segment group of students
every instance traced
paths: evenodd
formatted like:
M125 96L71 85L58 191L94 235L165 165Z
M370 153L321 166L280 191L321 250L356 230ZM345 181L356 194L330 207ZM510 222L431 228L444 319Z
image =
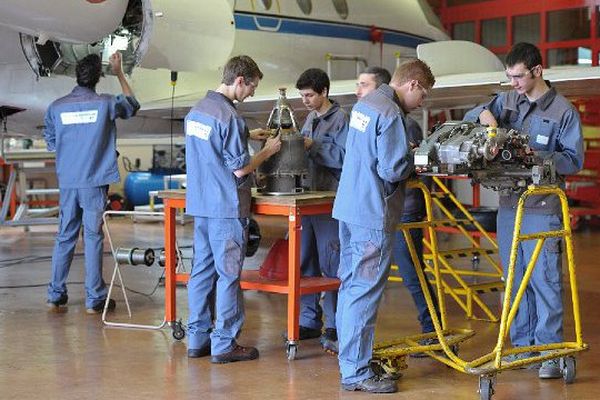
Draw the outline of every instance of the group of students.
M338 354L342 389L381 393L396 392L398 383L389 376L377 376L370 366L378 306L393 262L397 264L417 307L423 332L433 332L433 323L402 233L395 230L398 223L422 220L424 212L422 195L416 190L406 190L406 181L413 173L412 151L423 137L420 128L405 114L419 107L436 81L429 67L422 61L414 58L397 67L392 76L382 68L370 67L358 77L356 94L359 100L349 115L329 98L329 78L324 71L312 67L300 75L296 86L309 113L302 129L310 170L309 189L337 191L332 215L302 217L301 275L339 277L341 284L338 292L326 292L321 307L319 294L301 297L300 339L319 338L324 349ZM189 283L188 358L210 356L213 364L258 359L258 349L237 344L244 320L244 307L240 283L250 216L252 171L281 148L281 137L271 137L266 129L249 130L235 105L253 95L263 75L255 61L247 56L235 56L224 65L222 83L197 103L185 117L187 179L186 212L194 217L194 258ZM73 93L54 102L47 111L45 136L49 150L55 150L60 191L60 223L53 256L51 281L48 287L48 305L54 309L67 304L66 280L82 220L85 230L86 304L90 313L97 313L105 306L106 289L101 272L102 236L101 216L108 184L118 181L115 144L115 119L132 117L139 107L122 73L118 52L109 63L120 80L124 96L96 95L95 86L101 76L100 58L86 57L77 68L78 85ZM467 113L466 119L488 125L520 129L530 134L530 146L541 155L552 158L560 175L573 174L582 168L583 152L581 128L577 111L542 78L541 52L532 44L518 43L506 57L507 77L514 89ZM561 242L548 238L509 333L514 346L562 342ZM559 206L552 198L531 199L526 205L523 233L557 228L561 222ZM507 267L518 195L501 193L498 232L501 260ZM519 243L516 270L516 288L521 280L534 245ZM548 360L540 366L539 378L556 378L561 376L557 360ZM265 140L263 148L251 156L248 149L248 138ZM418 254L422 256L422 230L410 230ZM80 150L84 145L94 156Z
M324 348L339 355L343 389L376 392L396 391L396 381L374 375L370 367L377 308L392 261L392 246L405 200L405 182L413 171L411 149L419 138L407 135L405 113L420 106L435 80L428 66L422 61L415 59L401 65L390 79L380 74L385 70L364 71L363 79L373 79L372 85L359 85L358 94L360 99L350 116L335 102L329 99L329 78L323 70L312 68L302 73L295 84L309 112L301 131L309 164L309 181L304 184L311 189L337 191L333 214L304 217L302 224L301 274L305 276L338 276L341 281L339 292L325 292L322 309L319 294L303 296L301 302L300 339L319 337ZM252 96L262 77L260 70L251 57L239 56L230 59L224 68L222 84L195 105L186 117L187 213L195 217L194 244L194 260L189 282L188 356L193 358L211 355L211 362L218 363L251 360L259 357L257 348L240 346L237 341L245 316L239 283L250 211L250 190L248 174L281 147L280 137L268 138L261 151L250 158L247 140L252 136L233 104ZM209 311L212 287L216 284L216 304L214 316Z

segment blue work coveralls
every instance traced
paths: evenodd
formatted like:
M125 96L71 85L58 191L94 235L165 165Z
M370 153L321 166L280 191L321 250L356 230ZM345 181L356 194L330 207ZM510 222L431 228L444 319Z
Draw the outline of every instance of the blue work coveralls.
M418 318L423 333L434 332L434 326L417 273L402 230L397 230L395 234L395 241L393 249L393 257L404 285L409 291L412 297L418 313ZM403 211L400 222L405 223L422 221L425 215L425 205L422 190L407 187L405 194ZM416 121L407 116L405 123L408 140L411 146L418 146L423 138L422 130ZM423 229L409 229L410 235L422 268L424 268L423 257ZM435 292L428 280L425 280L435 307L438 311L437 298ZM421 179L428 187L431 183L431 177L422 177Z
M336 191L338 186L344 157L348 126L348 115L335 101L327 112L320 116L314 111L309 113L301 131L302 135L313 140L312 145L308 152L309 172L309 180L303 184L312 191ZM340 250L338 222L329 215L308 215L302 217L301 262L301 270L302 276L318 277L323 276L337 278ZM337 291L328 291L324 293L323 308L319 305L320 293L305 295L301 297L301 309L299 325L315 329L321 329L323 325L322 318L323 311L325 316L325 328L336 328L335 317L337 301Z
M557 173L561 175L574 174L582 168L584 155L582 131L578 113L570 103L553 88L535 101L530 102L525 95L520 95L515 91L504 92L498 95L487 104L476 108L468 112L465 118L471 121L477 121L479 114L486 108L497 118L499 127L517 129L530 135L529 145L535 151L546 157L551 157L555 164ZM537 261L534 271L510 329L510 336L513 346L523 346L563 342L562 263L562 240L558 238L547 238ZM556 196L533 196L526 201L520 234L530 234L536 232L561 229L562 223L560 203ZM501 260L506 275L508 268L516 214L516 207L521 193L501 193L497 221L497 236ZM515 271L514 289L512 295L513 301L522 280L528 263L532 256L536 241L525 241L518 244Z
M59 208L59 225L52 260L52 274L48 289L48 301L56 302L67 293L66 283L82 222L84 230L86 308L92 308L99 305L106 299L107 289L102 276L103 235L102 224L102 216L106 206L108 185L120 181L117 162L115 119L120 118L126 119L134 116L140 106L135 98L122 95L97 94L94 90L77 85L68 95L53 102L46 111L44 136L48 151L56 151L56 171L60 193Z
M405 180L410 176L413 166L404 124L404 116L396 94L390 86L384 84L361 99L352 109L346 146L346 153L339 186L334 204L333 217L340 221L341 260L338 274L341 281L338 298L336 321L338 333L339 361L342 383L350 384L362 381L375 375L369 365L372 355L374 332L378 307L390 269L395 228L401 216L404 202Z
M205 97L194 106L185 118L187 179L186 202L186 212L194 217L194 258L188 286L189 306L188 349L202 349L210 343L212 355L227 353L235 347L245 318L240 282L240 278L246 245L251 202L251 174L238 179L233 173L250 163L248 147L248 130L244 120L238 113L232 101L218 92L208 91ZM209 309L213 287L216 281L216 299L214 321Z

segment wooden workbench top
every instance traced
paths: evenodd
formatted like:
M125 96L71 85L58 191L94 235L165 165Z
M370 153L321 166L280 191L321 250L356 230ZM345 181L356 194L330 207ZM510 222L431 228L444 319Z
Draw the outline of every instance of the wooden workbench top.
M311 205L327 203L331 203L335 197L335 192L331 191L321 191L307 192L298 194L282 195L277 196L260 194L255 190L253 188L252 193L253 204L265 204L291 206ZM158 197L165 199L185 199L185 195L186 191L183 189L176 189L172 190L158 191Z

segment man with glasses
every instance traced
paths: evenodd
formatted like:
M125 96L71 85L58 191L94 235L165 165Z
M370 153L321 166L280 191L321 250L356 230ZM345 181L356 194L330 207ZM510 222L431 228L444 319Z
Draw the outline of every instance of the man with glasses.
M375 375L370 366L377 310L390 269L395 229L402 213L406 180L413 172L413 162L405 126L405 114L421 105L428 89L436 82L429 67L420 60L414 59L404 63L397 68L389 85L383 84L360 100L352 109L346 146L346 152L339 186L334 204L333 217L339 220L340 230L341 260L338 274L341 281L336 318L338 333L340 371L342 388L349 391L363 391L373 393L388 393L397 391L397 383L389 377Z
M433 323L419 279L402 230L397 230L395 234L395 243L393 247L393 258L397 266L404 285L410 292L418 312L418 317L421 327L422 333L429 333L435 331ZM359 99L376 89L384 83L389 84L391 77L390 73L384 68L373 66L365 69L358 77L356 94ZM425 215L425 205L422 190L411 188L406 190L403 211L400 222L407 223L422 221ZM415 149L423 139L423 134L420 126L415 120L408 116L405 120L405 128L410 147ZM409 229L411 238L420 261L421 267L424 267L423 258L423 229ZM436 294L428 280L426 280L435 308L438 309ZM419 342L423 345L429 345L438 341L436 339L424 339ZM422 181L429 187L431 183L431 177L421 177ZM419 358L428 356L424 353L412 353L411 357Z
M528 134L530 138L529 146L540 156L553 159L558 175L570 175L579 171L583 164L583 140L579 115L572 105L542 78L542 55L537 47L528 43L517 43L506 56L506 74L514 90L499 94L487 104L476 108L468 112L464 119L479 122L485 125L516 129ZM510 336L513 346L526 346L563 342L562 263L562 244L560 238L547 238L510 329ZM556 196L536 196L527 200L521 228L522 234L561 229L562 223L560 202ZM518 200L521 193L510 192L501 194L497 220L497 235L501 259L506 275L508 267ZM518 244L513 297L513 300L535 248L535 241L528 241ZM539 370L539 377L543 379L563 377L557 358L543 362ZM510 356L511 361L536 355L529 352Z
M245 121L237 112L234 101L240 102L253 95L263 74L253 60L247 56L237 56L230 59L224 67L222 82L215 91L208 91L205 97L194 106L185 118L187 180L186 203L186 212L194 217L194 260L188 285L189 307L188 340L188 357L195 358L211 355L211 363L225 363L255 359L260 355L255 347L242 347L237 342L244 320L243 300L240 287L240 277L247 239L251 198L251 183L250 174L263 162L280 149L280 137L268 138L262 150L250 158L247 141L249 134ZM211 293L214 286L216 290L214 319L210 311Z

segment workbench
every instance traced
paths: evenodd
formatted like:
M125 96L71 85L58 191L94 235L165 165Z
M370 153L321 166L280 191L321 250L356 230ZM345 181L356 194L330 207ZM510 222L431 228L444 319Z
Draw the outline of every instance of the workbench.
M297 353L299 334L300 296L330 290L338 290L339 280L334 278L318 277L300 277L301 228L303 215L331 214L335 192L306 192L308 193L280 196L271 196L253 193L253 201L252 210L255 214L288 216L289 251L288 280L269 280L261 278L257 270L242 270L240 285L242 289L284 294L288 295L287 310L287 334L286 353L289 360L295 359ZM189 279L189 273L176 273L176 209L185 208L185 190L168 190L159 192L159 197L164 199L165 274L165 318L173 330L173 337L183 338L184 332L180 322L176 318L176 283L181 282L186 283Z

